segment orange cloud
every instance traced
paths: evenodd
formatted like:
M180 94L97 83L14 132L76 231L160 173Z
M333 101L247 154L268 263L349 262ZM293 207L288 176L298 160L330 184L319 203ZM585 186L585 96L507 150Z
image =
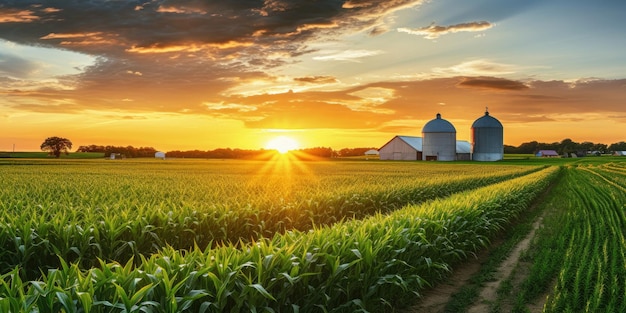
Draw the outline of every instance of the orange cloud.
M40 17L36 15L34 11L28 10L22 10L4 9L0 8L0 23L29 23L40 19Z
M469 77L462 80L458 85L466 87L477 87L489 89L510 90L520 90L527 89L530 88L521 82L501 78L489 77L479 77L475 78Z
M338 81L335 77L331 76L307 76L305 77L298 77L293 79L294 81L299 82L309 83L322 84L337 83Z
M157 10L157 12L164 13L188 14L206 14L208 13L204 10L197 8L182 6L170 6L160 5Z

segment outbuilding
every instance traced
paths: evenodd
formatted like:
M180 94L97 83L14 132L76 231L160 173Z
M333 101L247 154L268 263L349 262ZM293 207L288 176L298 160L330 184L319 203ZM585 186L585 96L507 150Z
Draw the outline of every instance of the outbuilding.
M626 156L626 151L614 151L613 155L618 156Z
M469 141L457 140L456 143L456 160L463 160L467 161L471 160L471 145Z
M367 156L372 156L379 155L379 151L374 149L372 149L367 151L363 154Z
M537 157L559 157L559 154L554 150L540 150L534 155Z
M164 152L159 151L155 153L155 158L164 159L165 159L166 155L165 152Z

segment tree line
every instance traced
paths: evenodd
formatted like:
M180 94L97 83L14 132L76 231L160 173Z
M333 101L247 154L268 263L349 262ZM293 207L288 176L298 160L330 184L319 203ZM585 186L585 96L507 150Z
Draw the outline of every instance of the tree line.
M269 150L261 149L257 150L243 149L219 148L212 150L187 150L185 151L177 150L166 152L166 156L172 158L194 158L217 159L270 159L275 156L278 152L274 150ZM150 157L154 157L157 150L152 147L138 147L128 146L94 145L80 146L75 152L87 152L104 153L104 156L108 158L112 154L118 154L125 157L131 158ZM330 147L316 147L297 150L292 154L297 158L301 159L316 158L329 158L337 155Z
M504 154L533 154L540 150L554 150L561 155L573 153L585 155L589 152L596 154L606 154L615 151L626 151L626 142L622 141L608 145L607 144L588 142L576 142L567 138L559 142L545 143L534 141L522 143L518 146L504 145ZM275 156L278 152L274 150L259 149L259 150L220 148L212 150L192 150L182 151L178 150L166 152L166 157L183 158L246 159L269 159ZM131 158L144 157L154 157L157 150L152 147L144 147L100 145L91 145L78 147L77 152L91 152L104 153L104 157L109 157L113 154L118 154L122 156ZM290 153L295 157L301 159L324 158L362 156L367 151L374 148L344 148L340 150L334 150L329 147L317 147L297 150ZM58 137L49 137L41 144L41 149L57 157L62 153L68 153L72 146L70 139Z
M578 154L590 152L600 154L610 153L614 151L626 151L626 142L622 141L617 143L613 143L609 145L600 143L595 143L586 141L578 143L568 138L559 142L547 143L542 143L535 141L527 142L523 143L516 147L514 146L504 145L504 154L533 154L540 150L554 150L561 155L565 154L576 153Z
M166 153L166 157L181 158L196 158L219 159L271 159L279 153L274 150L259 149L259 150L234 149L228 148L218 148L218 149L202 151L203 150L195 150L179 151L181 150L170 151ZM316 147L314 148L300 149L292 152L291 155L299 159L320 158L332 158L335 154L331 147Z
M144 147L122 146L113 146L109 145L105 146L101 145L90 145L86 146L80 146L75 152L91 152L104 153L105 157L110 157L111 154L118 154L122 156L131 158L144 157L154 157L157 150L152 147Z

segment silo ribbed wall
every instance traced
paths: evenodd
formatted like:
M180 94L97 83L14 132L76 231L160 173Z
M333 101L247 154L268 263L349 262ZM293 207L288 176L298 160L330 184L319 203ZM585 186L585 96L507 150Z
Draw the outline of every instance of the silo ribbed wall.
M456 160L456 133L445 132L447 133L423 133L423 146L422 159L425 160L432 156L436 156L438 161L452 161Z

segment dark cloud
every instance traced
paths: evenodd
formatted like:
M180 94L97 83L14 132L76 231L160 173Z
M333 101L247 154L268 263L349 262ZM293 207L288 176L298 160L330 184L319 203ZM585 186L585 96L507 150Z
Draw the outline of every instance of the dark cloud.
M5 5L3 11L18 12L28 11L31 18L21 23L0 23L0 36L8 40L28 44L60 45L64 41L62 37L43 39L50 34L71 34L82 33L101 34L115 39L111 46L116 45L123 49L138 48L164 49L168 47L193 46L197 49L205 45L219 45L252 43L259 45L283 44L303 41L322 32L331 32L338 29L361 29L376 25L385 14L406 6L419 4L422 0L393 0L382 3L373 0L344 3L336 0L314 1L228 1L210 2L198 0L112 1L54 0L38 6L38 1L25 0ZM110 51L110 46L101 46L102 52ZM81 50L86 49L69 45L71 49ZM40 21L36 23L24 23L29 21Z
M501 78L485 77L480 77L478 78L467 78L462 80L459 84L459 86L468 87L474 87L491 89L508 90L522 90L530 88L521 82Z
M97 109L148 110L171 112L196 112L203 109L201 104L248 80L269 78L263 71L292 63L295 57L315 51L307 47L308 40L353 31L363 31L379 25L386 14L420 3L424 0L392 0L381 3L373 0L351 1L322 0L318 1L285 1L277 0L255 1L147 0L108 1L60 0L44 1L25 0L4 2L0 8L0 38L24 45L49 47L89 54L99 59L79 75L58 78L72 86L71 90L58 90L58 98L73 99L78 107ZM33 68L31 63L20 67L4 65L0 70L16 76L25 76Z

